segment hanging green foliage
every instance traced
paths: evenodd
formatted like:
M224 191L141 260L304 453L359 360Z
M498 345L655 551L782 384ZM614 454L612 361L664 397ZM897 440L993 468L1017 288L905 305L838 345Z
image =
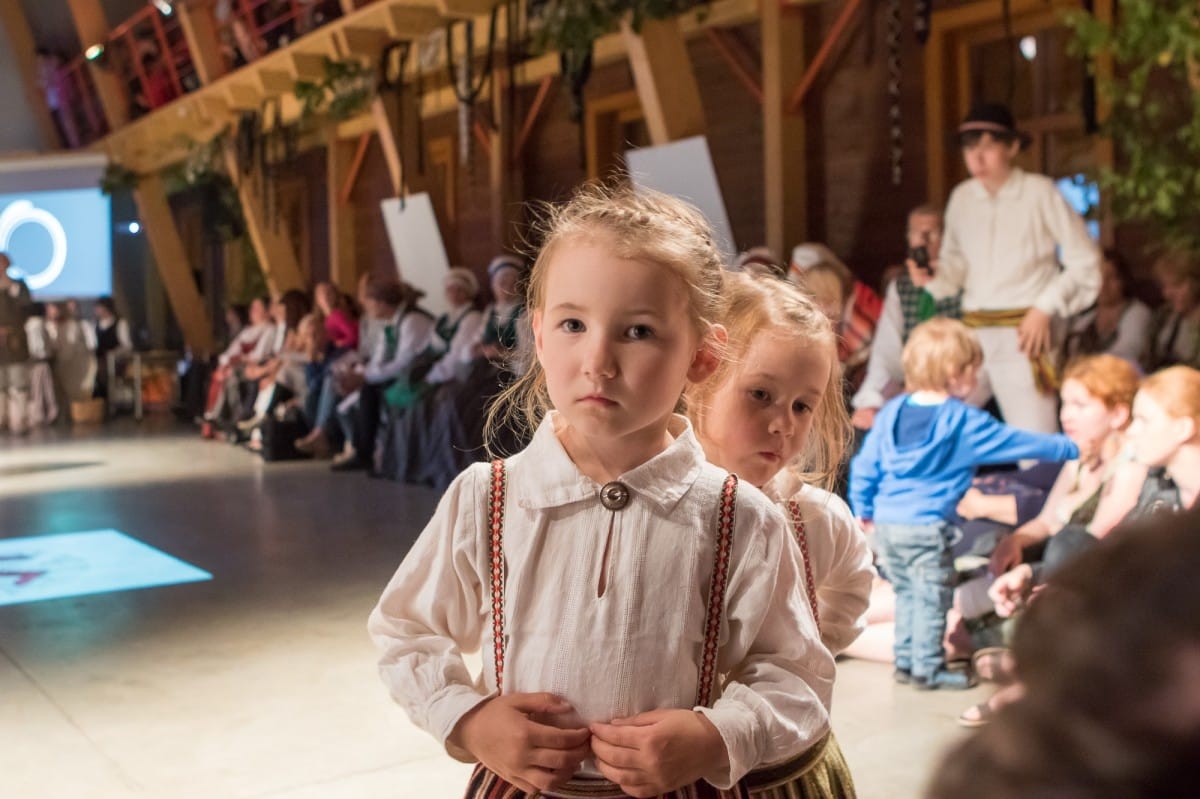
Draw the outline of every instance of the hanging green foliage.
M1111 58L1111 76L1097 75L1097 91L1111 110L1101 129L1114 143L1117 166L1100 170L1099 182L1109 196L1115 219L1148 224L1166 247L1200 252L1200 140L1200 11L1195 0L1117 0L1116 25L1107 25L1081 10L1067 14L1067 23L1074 33L1074 51L1096 64L1098 59Z
M534 50L541 52L553 50L572 53L589 50L597 39L618 29L621 21L628 15L633 30L639 31L646 19L667 19L697 8L700 15L707 11L708 0L600 0L594 3L587 0L549 0L530 10Z
M116 162L109 162L100 179L99 186L103 194L112 195L130 191L136 188L140 179L139 174Z
M596 40L619 29L622 20L629 19L632 29L639 31L646 20L669 19L694 9L698 17L703 17L708 11L708 0L597 0L545 0L540 3L531 3L529 13L530 39L533 52L557 51L560 55L561 68L572 99L571 117L576 121L581 120L583 90L592 70L592 51Z
M350 118L365 109L375 92L375 76L372 70L358 61L352 59L335 61L326 57L324 62L325 75L319 82L300 80L295 83L294 94L302 104L304 117L323 115L338 121Z

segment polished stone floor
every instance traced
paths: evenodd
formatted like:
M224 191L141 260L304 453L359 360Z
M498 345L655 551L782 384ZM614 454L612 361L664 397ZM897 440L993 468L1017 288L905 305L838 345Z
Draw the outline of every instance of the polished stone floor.
M467 768L450 760L392 704L378 682L364 623L378 593L433 509L437 498L431 491L331 472L315 463L266 464L235 447L200 440L189 432L149 418L145 423L121 422L102 430L0 439L0 539L112 528L213 574L213 580L0 607L0 797L35 799L133 797L252 797L358 799L378 797L459 797ZM886 665L848 660L841 662L833 722L864 798L918 797L943 748L962 733L953 720L966 703L982 698L986 691L920 694L892 684Z

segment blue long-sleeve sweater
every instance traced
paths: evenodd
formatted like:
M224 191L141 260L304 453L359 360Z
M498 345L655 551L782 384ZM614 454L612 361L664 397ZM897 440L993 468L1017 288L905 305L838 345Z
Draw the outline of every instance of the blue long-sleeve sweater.
M1078 447L1064 435L1031 433L1006 426L985 412L952 398L939 405L924 437L906 445L897 444L897 419L910 394L897 396L880 409L859 453L851 461L849 493L850 504L859 518L894 524L927 524L946 520L968 488L976 468L980 465L1030 459L1058 461L1078 458Z

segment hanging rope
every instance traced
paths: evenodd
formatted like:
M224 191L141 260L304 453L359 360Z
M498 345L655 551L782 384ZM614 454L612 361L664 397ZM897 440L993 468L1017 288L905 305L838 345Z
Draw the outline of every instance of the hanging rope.
M1006 102L1011 111L1016 87L1016 63L1017 51L1012 22L1011 0L1002 0L1002 17L1007 45L1006 49L1008 54L1008 88Z
M472 76L473 65L474 21L469 19L463 21L464 28L465 46L460 65L456 68L453 39L453 22L446 27L446 58L450 81L459 105L459 130L460 162L469 169L471 165L471 138L474 106L491 76L493 62L499 6L494 6L490 14L489 33L484 66L477 83Z
M887 59L888 79L887 88L890 100L889 113L889 142L890 168L892 185L901 185L903 174L903 136L901 90L902 73L901 46L903 29L901 15L900 0L889 0L887 38Z

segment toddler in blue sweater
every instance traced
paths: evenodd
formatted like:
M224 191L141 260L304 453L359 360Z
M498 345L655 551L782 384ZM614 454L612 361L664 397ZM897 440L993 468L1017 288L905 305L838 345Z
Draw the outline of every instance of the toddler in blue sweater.
M1033 433L1012 428L962 401L974 389L983 354L973 333L958 320L935 318L915 327L901 354L907 390L881 408L850 470L850 505L868 530L874 528L878 558L895 591L895 678L922 689L967 688L974 684L971 674L947 670L942 643L956 579L951 550L953 530L948 520L979 465L1030 459L1061 461L1078 457L1077 447L1065 436Z

